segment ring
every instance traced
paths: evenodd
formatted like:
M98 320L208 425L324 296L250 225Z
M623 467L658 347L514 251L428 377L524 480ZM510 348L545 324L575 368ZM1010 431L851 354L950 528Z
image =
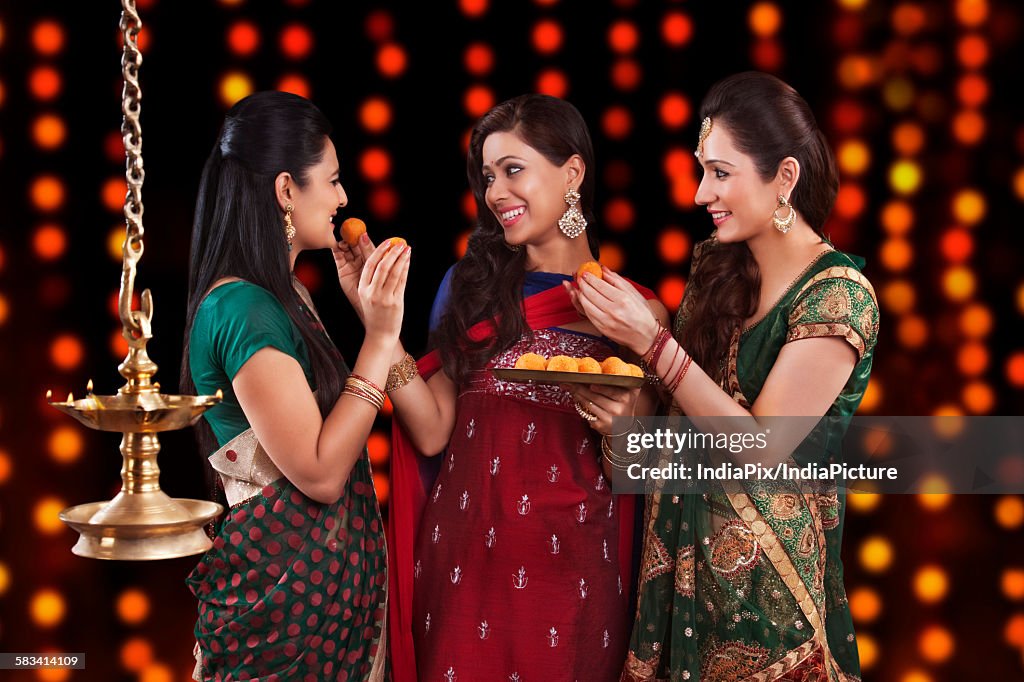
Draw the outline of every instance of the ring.
M585 409L577 402L573 400L574 407L577 413L584 419L589 422L597 421L598 417ZM594 405L591 401L590 406Z

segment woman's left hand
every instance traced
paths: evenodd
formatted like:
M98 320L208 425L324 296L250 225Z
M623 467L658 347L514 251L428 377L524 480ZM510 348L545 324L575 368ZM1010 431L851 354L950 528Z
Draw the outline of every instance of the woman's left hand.
M615 433L613 419L617 417L633 417L636 403L640 393L640 388L629 389L600 385L563 384L564 389L571 393L578 406L596 417L595 421L589 422L591 428L604 435Z
M374 252L375 247L365 232L360 237L355 246L351 246L344 241L338 242L336 246L332 248L332 254L334 258L341 288L361 321L365 323L364 315L358 294L358 287L362 270L367 258Z
M649 349L661 327L643 296L625 279L608 269L603 267L604 280L587 273L579 283L578 289L565 284L575 306L581 310L600 333L619 344L627 347L639 356Z

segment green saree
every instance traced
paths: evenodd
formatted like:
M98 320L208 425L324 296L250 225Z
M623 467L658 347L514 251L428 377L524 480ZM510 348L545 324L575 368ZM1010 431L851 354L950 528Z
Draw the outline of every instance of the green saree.
M744 483L698 495L648 495L637 613L622 681L699 680L718 682L792 680L815 682L860 680L857 647L844 586L840 554L845 498L835 487L810 489L794 483L768 491L755 483ZM852 257L834 250L823 253L798 278L763 318L734 335L721 372L723 388L739 403L748 408L756 400L783 344L806 338L837 335L851 344L859 358L849 379L828 413L825 459L840 460L842 435L867 386L878 329L878 307L873 289ZM693 292L688 291L675 321L676 337L685 324ZM697 247L695 268L700 250L716 247L712 240Z

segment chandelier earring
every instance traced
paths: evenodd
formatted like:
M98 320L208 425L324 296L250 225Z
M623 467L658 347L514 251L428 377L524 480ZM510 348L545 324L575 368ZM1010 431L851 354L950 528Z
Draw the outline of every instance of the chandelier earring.
M784 234L788 233L795 221L796 213L792 204L788 201L784 195L778 194L778 204L772 215L772 221L776 229L780 232ZM784 218L779 218L779 211L788 208L788 215Z
M587 227L587 221L577 206L580 199L580 194L574 188L570 188L563 197L568 207L562 216L558 221L558 227L567 238L574 239L580 235Z
M293 224L292 215L294 208L290 203L286 205L285 212L285 228L284 230L289 251L292 251L293 242L296 235L296 229Z

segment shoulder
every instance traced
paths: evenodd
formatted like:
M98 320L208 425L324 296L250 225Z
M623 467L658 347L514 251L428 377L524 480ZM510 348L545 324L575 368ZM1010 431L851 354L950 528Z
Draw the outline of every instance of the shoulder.
M210 292L200 305L196 315L195 327L208 329L212 337L226 335L235 336L270 333L291 337L291 320L281 302L268 290L258 285L245 281L239 280L219 286Z

